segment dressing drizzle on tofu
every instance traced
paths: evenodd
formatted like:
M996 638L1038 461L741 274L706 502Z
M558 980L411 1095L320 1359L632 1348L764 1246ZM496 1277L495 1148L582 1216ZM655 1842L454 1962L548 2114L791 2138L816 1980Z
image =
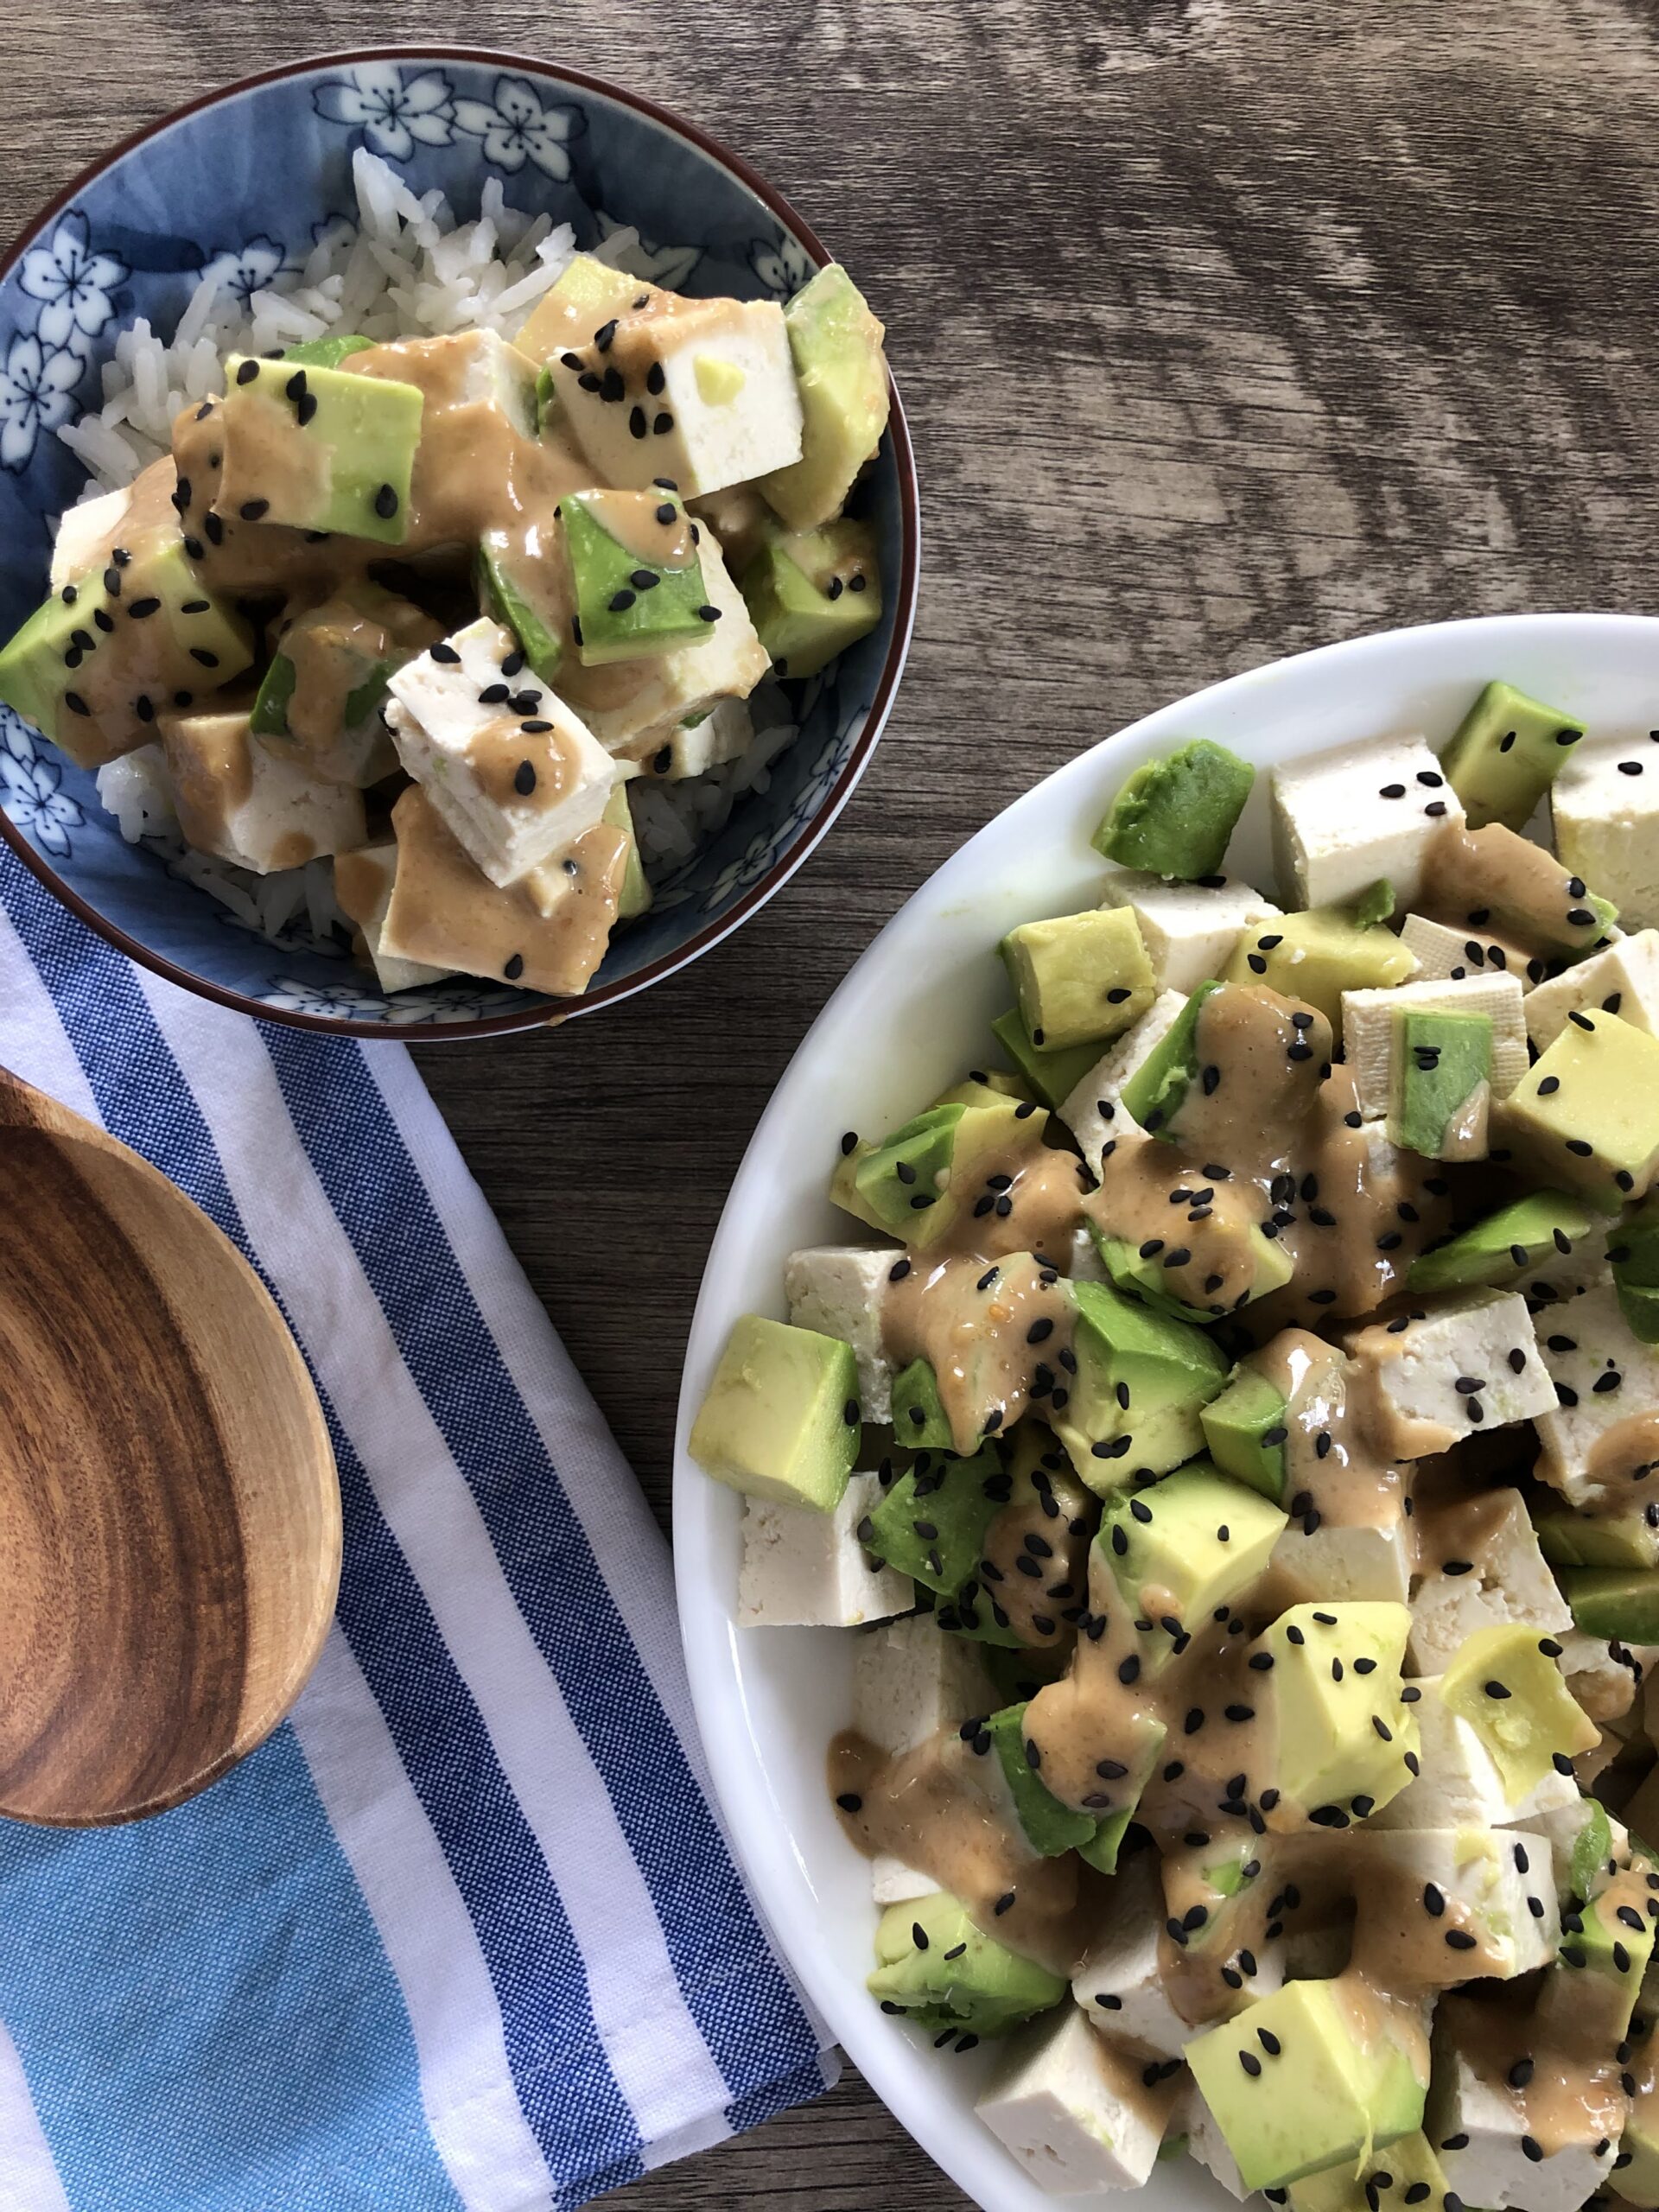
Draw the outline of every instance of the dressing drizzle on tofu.
M899 1979L907 1880L941 1886L988 1945L1069 1978L1090 2029L1154 2093L1190 2073L1175 2123L1222 2179L1311 2212L1481 2204L1523 2212L1659 2199L1659 2104L1649 1966L1659 1916L1659 932L1625 940L1596 889L1516 830L1580 725L1495 684L1440 767L1415 736L1330 755L1276 791L1275 842L1305 878L1268 886L1287 905L1351 878L1352 911L1281 914L1228 879L1236 950L1194 883L1167 903L1172 966L1198 942L1228 979L1154 990L1139 1022L1094 1011L1127 977L1066 954L1102 932L1036 924L1007 963L1020 1005L995 1027L1018 1067L975 1075L886 1137L846 1133L831 1197L891 1243L791 1256L791 1324L853 1339L880 1411L877 1504L854 1534L873 1559L912 1574L911 1665L938 1677L924 1726L891 1736L855 1659L855 1725L830 1747L830 1783L845 1834L880 1865L884 2003L950 2042L996 1993L994 1969L930 1959L919 1920ZM1041 2014L996 2071L980 2109L1027 2164L1048 2144L1060 2188L1084 2183L1074 2145L1109 2107L1055 2056L1067 2039ZM1363 875L1374 801L1410 871L1409 906ZM1134 787L1136 834L1179 858L1155 773ZM1458 775L1479 772L1479 828L1462 820ZM1523 706L1529 749L1517 782L1506 766ZM1089 2168L1090 2187L1144 2181L1138 2172ZM1071 1489L1047 1511L1032 1472ZM1202 824L1211 872L1225 842Z
M187 406L174 423L171 454L60 528L50 597L0 653L0 698L94 771L143 751L143 768L113 775L107 793L134 836L174 833L227 865L263 874L340 855L359 931L353 948L387 993L421 987L456 971L569 996L588 988L617 924L651 905L647 860L666 859L683 810L654 795L643 855L625 782L643 766L658 785L701 776L742 758L756 733L743 703L773 665L804 679L878 625L882 613L874 528L844 511L887 420L882 328L841 269L822 270L793 302L686 299L579 253L550 282L512 340L486 327L378 340L346 331L222 363L224 390ZM426 729L407 695L382 713L383 693L409 665L454 670L477 619L503 627L507 645L472 702L440 681L415 687L442 727ZM499 728L475 732L467 773L455 772L469 703L501 706ZM397 800L410 777L429 803L397 823ZM712 502L725 527L689 515L681 491Z

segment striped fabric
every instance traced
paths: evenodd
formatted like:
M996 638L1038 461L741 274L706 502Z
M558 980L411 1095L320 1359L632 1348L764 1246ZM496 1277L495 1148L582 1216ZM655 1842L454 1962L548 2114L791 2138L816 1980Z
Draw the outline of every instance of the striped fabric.
M202 1798L138 1827L76 1836L0 1823L0 2212L539 2212L585 2200L819 2092L835 2076L818 2031L768 1948L710 1811L681 1666L664 1548L628 1472L401 1047L317 1039L213 1008L134 968L77 924L0 848L0 1062L133 1145L187 1191L257 1268L310 1362L335 1446L344 1499L345 1561L336 1625L289 1725Z

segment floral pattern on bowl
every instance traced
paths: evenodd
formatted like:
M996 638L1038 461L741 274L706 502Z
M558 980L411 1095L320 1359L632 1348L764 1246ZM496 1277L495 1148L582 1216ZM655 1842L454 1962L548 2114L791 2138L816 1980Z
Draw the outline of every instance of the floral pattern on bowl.
M251 80L140 137L44 216L0 273L0 525L12 556L0 578L0 635L10 633L42 595L54 518L79 496L85 476L55 432L99 401L99 370L118 330L139 315L166 333L208 271L245 298L299 264L350 203L349 163L359 145L394 163L416 194L441 188L460 222L475 217L484 181L497 177L512 205L573 225L579 247L598 245L625 226L639 233L642 269L657 282L696 294L785 298L810 276L822 251L756 180L685 126L611 88L526 60L463 53L400 52L340 58ZM177 874L179 849L149 839L130 847L97 802L94 783L9 711L0 710L0 815L10 840L73 907L126 950L182 984L283 1020L372 1035L417 1027L454 1035L530 1025L556 1010L549 1001L462 978L406 994L381 995L335 940L296 927L272 942ZM882 625L808 686L786 686L801 733L702 849L662 876L652 911L619 932L588 995L556 1009L578 1012L645 986L708 947L780 884L834 817L872 750L901 664L913 603L917 531L909 446L898 412L860 499L880 539L886 603Z

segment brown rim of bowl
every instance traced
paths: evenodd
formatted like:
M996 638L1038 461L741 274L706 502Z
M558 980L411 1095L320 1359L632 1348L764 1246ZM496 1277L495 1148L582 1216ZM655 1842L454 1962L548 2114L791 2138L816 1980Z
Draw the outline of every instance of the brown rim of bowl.
M171 983L251 1017L332 1035L401 1041L463 1040L555 1025L629 997L677 971L717 944L768 900L807 860L832 826L868 763L889 715L914 625L919 563L919 516L914 460L900 396L889 372L889 436L899 480L902 550L893 633L865 723L848 761L817 812L774 862L728 912L675 950L625 978L577 997L543 999L517 1012L478 1020L401 1026L274 1007L175 965L108 920L64 882L2 810L0 834L41 882L85 924L118 950ZM181 105L131 134L85 168L29 221L0 259L0 281L10 276L31 240L107 168L179 121L247 92L326 67L383 60L461 61L529 70L630 108L683 138L730 171L804 245L819 267L834 257L813 230L746 159L670 108L580 68L505 50L460 45L384 45L318 54L249 75Z

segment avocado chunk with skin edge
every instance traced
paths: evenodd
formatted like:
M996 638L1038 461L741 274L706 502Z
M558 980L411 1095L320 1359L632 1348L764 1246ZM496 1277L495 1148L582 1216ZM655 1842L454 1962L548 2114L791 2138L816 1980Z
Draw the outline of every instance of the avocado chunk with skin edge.
M1056 1111L1099 1060L1099 1049L1095 1043L1061 1050L1049 1050L1036 1045L1017 1005L991 1022L991 1031L1042 1103Z
M1255 771L1239 758L1211 741L1199 739L1135 770L1126 781L1095 834L1094 847L1109 860L1170 879L1195 881L1221 873L1228 845L1255 781Z
M1575 1626L1586 1635L1629 1644L1659 1644L1659 1568L1577 1567L1562 1570L1556 1577L1573 1613Z
M950 2030L986 2037L1000 2035L1067 1998L1068 1986L1061 1977L1008 1949L980 1929L959 1899L943 1891L887 1908L874 1936L877 1968L867 1980L870 1993L892 2012L905 2013L922 2030L937 2034Z
M1462 804L1471 830L1495 823L1519 833L1585 732L1582 726L1499 679L1484 684L1440 757L1448 783Z
M1469 1287L1506 1287L1558 1255L1562 1256L1598 1226L1594 1215L1578 1199L1558 1189L1532 1192L1418 1256L1406 1278L1408 1290L1416 1294Z
M803 414L801 458L760 478L758 488L778 513L797 531L815 529L838 515L861 472L877 452L889 417L889 398L883 327L842 266L833 262L819 270L785 306L784 316Z
M772 531L737 579L757 635L780 677L803 680L817 674L831 660L878 626L882 612L880 571L874 534L866 524L842 518L814 531L785 537Z

